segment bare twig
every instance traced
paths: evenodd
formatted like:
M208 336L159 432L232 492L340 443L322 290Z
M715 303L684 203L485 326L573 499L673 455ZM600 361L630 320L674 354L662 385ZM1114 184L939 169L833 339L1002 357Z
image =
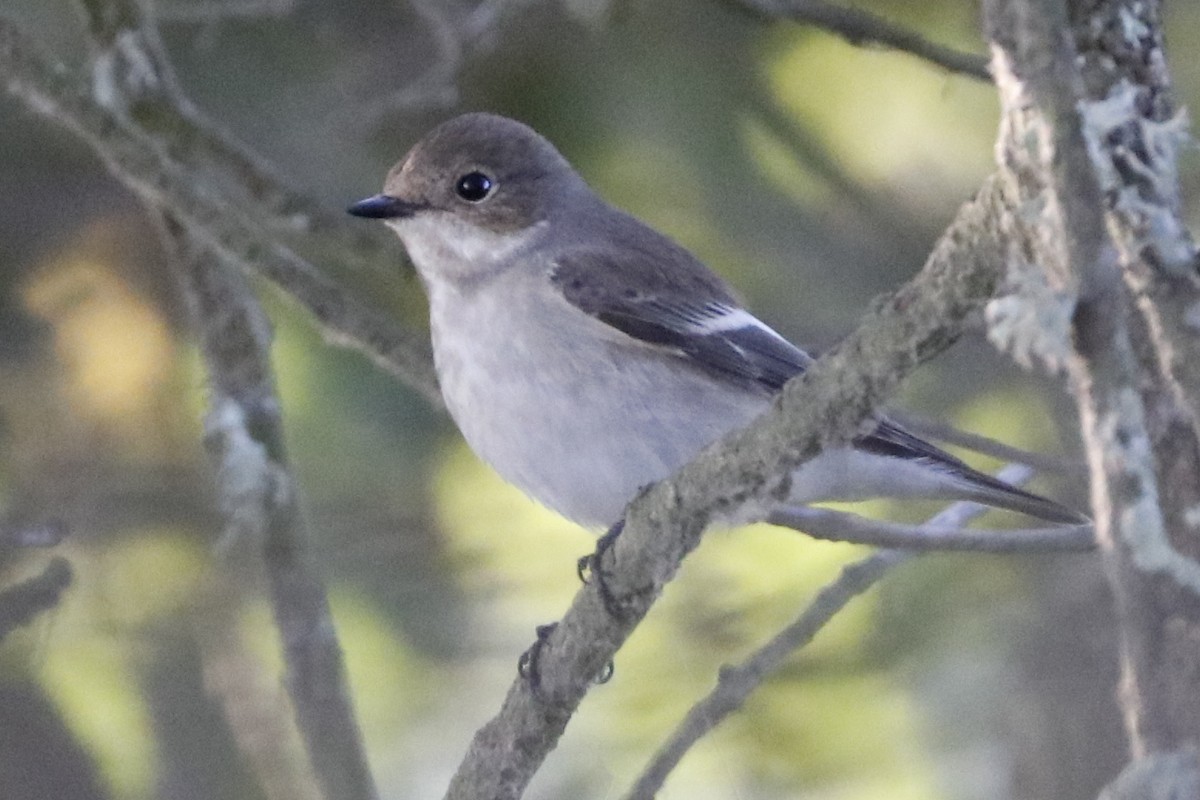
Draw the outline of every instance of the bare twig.
M470 10L456 8L442 0L408 0L408 4L429 32L436 54L428 59L426 69L397 89L387 92L355 107L354 127L367 129L377 126L385 115L400 111L411 111L431 108L447 108L459 103L458 77L470 59L483 59L495 46L496 34L502 15L510 8L530 0L490 0L480 3ZM375 88L378 82L373 80L370 85Z
M126 134L136 137L150 137L164 158L186 169L192 177L203 176L226 203L237 207L229 216L244 215L286 241L297 239L317 252L337 253L339 262L362 270L397 257L394 242L385 232L348 225L344 214L314 201L311 196L295 191L262 156L248 148L198 108L183 91L160 38L151 5L143 0L75 0L83 17L91 48L91 75L84 76L89 85L83 102L93 102L114 115ZM78 91L84 87L66 84L54 88ZM59 100L68 110L73 104L61 96ZM25 82L46 83L29 75ZM24 46L30 57L33 49Z
M656 795L669 775L692 746L733 712L742 707L747 697L755 690L797 650L808 644L822 628L854 598L862 594L879 581L893 568L923 554L917 550L882 550L845 567L837 579L820 590L812 602L799 617L738 666L722 668L717 684L709 694L696 703L658 751L626 795L627 800L649 800ZM969 521L988 509L975 503L957 502L930 518L921 528L959 530ZM999 472L1000 479L1019 485L1032 477L1032 469L1011 464Z
M854 46L872 45L908 53L949 71L984 81L991 81L986 57L958 51L930 41L916 32L905 29L863 10L845 7L819 0L735 0L736 4L771 18L785 18L817 27L839 36Z
M355 115L355 126L366 130L378 125L383 116L400 110L411 111L428 108L448 108L458 102L457 75L464 65L465 34L460 31L451 18L454 10L438 0L409 0L409 5L429 31L437 51L436 57L429 59L427 69L400 88L358 106Z
M997 224L999 194L989 180L974 201L964 206L915 279L878 305L855 332L784 389L773 408L752 426L722 439L668 480L650 487L627 509L626 526L599 566L607 575L606 587L620 615L611 615L595 584L585 587L540 649L538 691L519 678L510 690L499 713L477 733L448 790L446 798L517 799L544 758L553 747L585 693L647 611L712 519L733 513L749 501L767 501L783 488L790 471L825 447L848 442L871 411L911 368L948 346L961 332L967 315L978 312L994 290L1002 255Z
M157 13L162 20L174 23L190 23L209 24L229 19L285 16L293 11L296 4L295 0L176 0L172 2L158 2Z
M20 583L0 590L0 641L15 629L29 623L35 616L55 606L72 580L73 573L70 564L64 557L54 557L40 574Z
M174 114L172 123L181 133L172 137L170 148L97 100L92 91L69 73L42 60L13 23L0 17L0 85L32 110L65 127L95 151L113 175L150 206L170 210L193 237L231 263L267 277L315 317L332 342L362 350L379 365L419 390L431 403L441 405L426 334L405 329L351 294L279 240L281 230L300 237L315 252L336 252L337 259L371 258L373 236L357 225L352 228L327 212L320 214L311 202L304 202L238 157L184 114ZM196 178L217 171L244 187L244 193L231 194L228 181L214 186ZM400 259L399 249L391 242L391 252ZM265 215L273 220L270 224L259 222ZM196 147L180 146L194 140ZM247 202L258 196L262 202Z
M43 548L56 546L64 539L68 532L66 524L60 520L53 519L33 523L10 520L0 520L0 550L10 547L28 548L33 547Z
M197 322L212 393L206 425L206 443L215 465L226 528L224 536L227 549L241 542L261 543L275 617L284 646L288 688L314 773L327 800L372 800L376 795L350 701L341 653L323 586L309 565L305 551L305 528L298 500L298 491L285 459L280 408L269 363L270 328L265 316L243 278L190 240L186 229L171 219L163 219L164 238L173 262L179 267L186 295Z
M853 514L822 508L789 506L773 510L767 516L767 522L800 531L814 538L883 547L904 548L917 550L966 551L996 553L1035 553L1092 550L1095 546L1094 533L1090 525L1063 526L1013 530L964 529L939 523L935 519L923 525L909 525L870 519Z
M943 422L902 410L888 409L887 413L889 417L917 435L962 448L968 451L1029 466L1042 473L1081 475L1086 473L1086 465L1082 461L1023 450L986 436L961 430Z

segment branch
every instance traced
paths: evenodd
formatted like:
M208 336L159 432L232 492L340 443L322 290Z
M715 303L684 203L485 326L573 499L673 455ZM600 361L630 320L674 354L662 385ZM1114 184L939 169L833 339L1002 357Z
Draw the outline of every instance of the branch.
M275 617L284 647L288 689L314 774L328 800L373 800L376 794L350 700L342 657L324 589L308 562L305 551L305 528L298 500L298 489L284 457L284 433L269 360L270 330L268 321L243 279L189 239L189 231L172 219L163 218L164 240L172 261L181 274L184 293L198 325L211 391L210 406L206 421L206 446L214 462L225 525L223 544L227 550L238 542L261 543Z
M211 24L235 18L283 17L293 12L296 4L296 0L182 0L177 2L159 2L155 11L159 18L174 23Z
M66 524L60 520L50 520L32 523L9 519L0 521L0 552L11 547L27 548L32 547L55 547L66 537L68 531Z
M252 151L207 116L183 92L161 40L150 4L143 0L76 0L89 38L91 74L82 76L90 86L68 84L51 88L62 93L63 106L94 104L112 114L128 136L151 137L165 159L176 162L192 176L215 181L224 201L238 208L229 215L243 214L287 241L299 237L319 252L337 253L338 261L359 270L394 262L396 249L393 238L384 232L348 224L344 213L329 208L294 190L263 157ZM32 60L33 49L23 44L27 60ZM48 83L31 74L28 83ZM83 98L72 99L70 95L85 90Z
M170 212L197 242L241 269L264 276L315 317L330 342L359 349L386 370L413 386L435 405L441 404L425 334L406 330L341 287L282 241L284 233L315 253L327 252L339 260L370 260L378 250L375 236L285 189L249 157L167 100L157 107L168 119L163 128L171 132L169 145L123 117L68 72L41 59L15 25L0 16L0 80L4 89L33 111L61 125L94 150L109 171L147 205ZM222 182L208 182L196 176L223 175ZM399 249L391 242L392 258L400 258Z
M284 432L269 359L271 336L269 321L240 275L222 263L238 259L213 241L212 233L144 187L138 194L160 226L164 247L179 276L181 289L198 326L211 392L205 439L214 462L225 526L223 544L227 550L239 543L261 543L275 617L283 643L288 688L314 776L328 800L373 800L376 796L346 684L344 666L324 589L308 564L297 487L284 456ZM145 138L134 119L162 118L199 124L199 115L183 97L153 25L140 0L80 0L91 47L94 93L115 122L136 137ZM203 153L217 153L259 181L269 178L257 162L222 136L205 132ZM290 285L311 288L325 280L303 262L285 257ZM183 168L167 161L167 144L153 139L149 143L173 177ZM212 202L201 186L192 199ZM114 157L109 168L129 179Z
M1133 755L1179 748L1200 735L1200 618L1195 611L1200 589L1200 560L1193 527L1187 521L1200 495L1200 448L1196 425L1171 374L1172 353L1154 335L1155 305L1136 288L1142 260L1195 252L1165 220L1172 215L1160 187L1151 186L1121 151L1125 132L1139 130L1168 114L1157 5L1115 0L1071 12L1053 0L989 0L985 8L1003 114L998 152L1014 207L1011 282L1024 290L1025 319L991 319L990 336L1004 345L1022 339L1024 350L1068 373L1077 403L1089 469L1096 532L1117 603L1121 639L1122 705ZM1131 235L1121 205L1133 195L1163 213L1138 217L1168 234L1152 248ZM1175 169L1172 152L1154 152L1159 177ZM1168 257L1163 272L1179 271L1187 256L1172 264ZM1163 513L1172 508L1175 539Z
M844 7L819 0L734 0L741 6L769 18L784 18L817 27L839 36L854 46L874 46L904 52L934 64L950 72L960 74L991 83L986 56L964 53L930 41L916 32L900 27L866 11Z
M717 684L708 695L695 704L644 770L626 796L627 800L652 800L661 788L665 780L695 743L743 705L746 699L797 650L807 645L823 627L852 600L881 580L892 569L923 554L910 550L881 550L845 567L837 579L820 590L812 602L799 617L738 666L722 668ZM958 530L988 509L977 504L963 501L951 505L927 521L922 528ZM1033 472L1025 467L1010 465L999 472L1000 479L1018 485L1027 481Z
M568 612L540 648L538 692L521 678L513 684L498 715L478 731L445 797L501 800L518 797L558 739L587 690L648 610L712 520L732 516L749 501L767 503L784 491L788 473L825 447L848 443L871 412L912 368L949 346L963 330L965 317L980 310L996 286L1003 253L997 224L999 195L995 184L988 180L976 200L965 205L937 245L921 273L894 294L877 302L855 333L786 386L770 410L752 426L721 439L672 477L645 490L628 508L624 531L608 551L600 567L608 577L606 585L622 614L610 616L595 584L581 588Z
M408 0L408 6L428 31L435 54L427 60L425 69L399 87L359 104L354 108L353 123L357 130L370 130L379 126L386 115L401 112L411 113L420 110L451 108L461 102L457 81L469 61L482 62L496 48L498 41L497 32L507 5L519 5L508 0L485 0L468 10L440 0ZM378 77L373 71L368 76L370 88L377 89L379 85Z
M56 557L51 560L42 573L18 584L0 590L0 641L17 628L27 624L37 615L55 606L74 578L72 569L66 558Z
M920 525L907 525L865 518L854 514L822 508L789 506L772 510L765 519L769 523L798 530L814 538L881 547L903 548L926 551L965 551L995 553L1035 553L1071 551L1080 552L1095 549L1095 540L1091 524L1012 530L965 529L933 521Z
M888 408L887 416L918 436L959 447L972 452L1032 467L1040 473L1069 474L1078 475L1086 472L1086 465L1078 460L1028 451L982 435L962 430L943 422L906 411Z
M466 33L459 30L451 18L454 9L439 0L409 0L410 9L428 29L437 55L429 60L425 70L399 88L359 105L355 110L355 125L360 129L369 130L379 125L384 116L401 110L409 112L434 108L450 108L460 101L456 80L464 66L466 49L471 43Z
M1191 798L1200 797L1200 753L1195 742L1191 742L1176 751L1152 754L1134 761L1127 765L1120 775L1101 791L1098 800L1171 800L1175 798Z

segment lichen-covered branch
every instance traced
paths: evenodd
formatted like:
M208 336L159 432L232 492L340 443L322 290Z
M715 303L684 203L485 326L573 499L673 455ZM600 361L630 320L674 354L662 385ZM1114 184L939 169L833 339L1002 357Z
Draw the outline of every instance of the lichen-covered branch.
M993 0L985 5L1003 117L998 148L1006 190L1016 211L1010 222L1010 296L989 308L992 338L1025 361L1039 361L1067 372L1077 400L1090 475L1096 529L1118 605L1122 643L1122 701L1133 755L1175 749L1200 735L1200 559L1200 538L1189 512L1200 498L1200 453L1195 420L1182 385L1176 381L1173 347L1153 297L1140 292L1148 274L1170 275L1178 291L1188 291L1195 248L1178 218L1178 189L1174 184L1174 149L1163 127L1177 126L1167 93L1157 3L1112 1L1062 4L1047 0Z
M197 322L211 393L206 424L206 446L214 464L225 527L224 546L242 548L248 543L261 545L275 618L284 648L287 686L314 774L327 800L373 800L376 794L350 700L343 661L325 591L307 560L305 527L296 484L285 459L281 410L269 364L270 326L241 275L189 240L187 230L173 220L163 219L169 254L180 272L184 292Z
M939 241L921 273L897 292L879 301L854 333L783 390L770 411L747 429L733 433L707 449L672 478L650 487L628 507L625 529L599 565L607 577L607 587L622 613L616 618L607 611L596 585L585 586L539 651L537 692L524 679L514 682L499 713L477 733L445 796L456 800L517 798L556 742L583 696L660 594L710 522L757 502L766 504L786 491L787 474L825 447L849 442L872 411L913 367L947 347L961 333L967 315L981 310L997 285L1004 258L998 221L1000 197L995 184L988 180L975 200L965 205Z
M185 169L168 156L176 141L187 141L173 129L162 139L142 130L138 118L200 124L199 116L180 92L144 4L136 0L80 0L91 54L93 115L107 115L111 123L142 144L158 162L159 180L146 185L149 175L133 176L113 150L98 148L114 173L125 178L159 225L166 254L179 275L179 285L196 322L211 393L205 440L213 460L223 518L225 547L260 546L275 616L283 646L287 686L313 773L326 799L372 800L376 795L349 697L342 658L324 589L308 562L298 489L286 461L281 413L269 359L271 334L269 322L237 267L246 266L234 254L213 241L213 233L188 214L207 202L210 223L236 217L236 198L216 199L199 172L188 176L196 205L174 206L179 198L161 194L165 176L184 179ZM218 134L211 134L202 149L243 167L243 174L267 180L266 171ZM323 279L300 259L284 256L293 286L297 275L319 284ZM81 126L80 119L59 115L59 121Z

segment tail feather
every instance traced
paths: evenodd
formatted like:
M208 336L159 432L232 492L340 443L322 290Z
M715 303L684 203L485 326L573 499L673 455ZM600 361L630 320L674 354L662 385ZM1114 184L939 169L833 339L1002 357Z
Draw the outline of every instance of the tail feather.
M1015 511L1051 522L1065 524L1085 524L1091 521L1088 517L1047 498L1021 489L975 469L938 447L914 435L885 417L879 417L875 430L855 440L854 444L860 450L879 455L920 463L954 477L959 485L958 497L992 506Z
M964 497L987 505L1014 511L1054 523L1077 525L1091 523L1090 518L1053 500L1017 487L968 467L955 470L966 483Z

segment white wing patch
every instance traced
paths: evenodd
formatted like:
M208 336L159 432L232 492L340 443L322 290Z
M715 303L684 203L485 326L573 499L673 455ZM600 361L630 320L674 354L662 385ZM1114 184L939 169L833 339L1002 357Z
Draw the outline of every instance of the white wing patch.
M759 330L781 341L786 341L783 337L752 314L741 308L715 304L707 304L704 315L692 321L691 327L694 332L701 335L719 334L730 331L745 329Z

